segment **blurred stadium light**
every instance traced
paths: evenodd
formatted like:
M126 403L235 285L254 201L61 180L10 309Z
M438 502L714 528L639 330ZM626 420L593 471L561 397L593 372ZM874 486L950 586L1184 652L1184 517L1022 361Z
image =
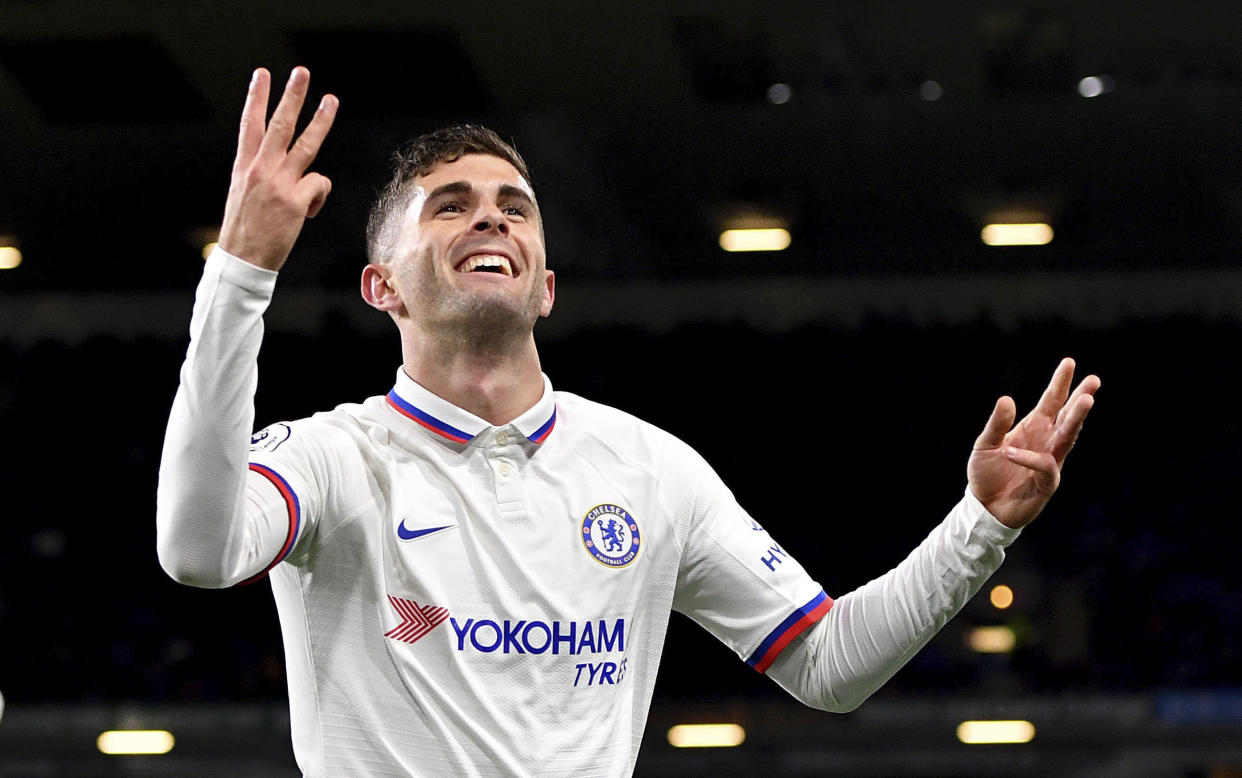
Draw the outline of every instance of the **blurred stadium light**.
M1114 775L1141 776L1233 774L1242 767L1242 694L1188 691L1146 695L1069 695L986 698L957 697L870 701L853 714L835 715L792 706L788 701L731 700L711 706L654 705L636 772L637 776L754 775L930 776L935 775L1082 776ZM168 705L164 706L76 705L11 706L0 730L0 775L149 775L216 776L228 774L298 776L290 748L287 706L278 703L259 705ZM101 755L94 745L100 731L138 720L177 732L177 748L166 755L119 759ZM681 721L739 718L747 737L739 747L726 749L680 749L667 743L666 732ZM957 727L964 720L1028 721L1039 737L1028 744L968 747L958 740Z

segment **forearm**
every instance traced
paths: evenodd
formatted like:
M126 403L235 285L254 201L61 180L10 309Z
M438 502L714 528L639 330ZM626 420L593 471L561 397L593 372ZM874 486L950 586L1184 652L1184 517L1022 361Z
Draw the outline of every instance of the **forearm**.
M890 678L954 616L1003 562L1004 548L1016 538L1019 532L1002 526L969 493L898 567L837 600L833 608L817 625L788 647L766 672L784 688L809 706L840 712L853 710Z
M171 410L161 462L157 503L157 546L161 565L173 579L197 586L223 586L233 582L239 557L246 553L244 531L248 442L253 426L253 399L257 381L257 359L263 332L262 316L274 287L275 273L261 270L218 251L209 258L198 286L191 324L191 341L180 373L180 385Z

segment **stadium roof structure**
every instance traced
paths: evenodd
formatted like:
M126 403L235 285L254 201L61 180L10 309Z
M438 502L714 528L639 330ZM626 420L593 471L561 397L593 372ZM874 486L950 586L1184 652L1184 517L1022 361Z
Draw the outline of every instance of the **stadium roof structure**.
M0 275L0 290L9 295L182 292L195 279L201 247L219 223L242 96L251 68L266 64L280 78L295 63L311 66L313 91L332 90L342 98L341 115L317 167L335 180L330 205L303 237L283 285L352 292L361 262L364 217L394 149L404 138L447 121L483 121L512 138L531 161L546 218L551 260L566 287L697 284L708 307L732 312L755 280L775 285L773 294L847 287L848 298L903 312L912 297L941 299L935 280L966 284L935 316L974 315L1016 278L1045 290L1027 298L1034 307L1074 318L1084 295L1107 311L1161 304L1183 309L1228 305L1242 286L1232 267L1242 228L1242 48L1242 16L1223 3L1098 2L765 4L757 2L585 3L536 2L471 9L425 2L283 3L179 2L174 9L126 0L100 5L77 0L2 0L0 14L0 233L20 242L24 264ZM730 255L717 246L722 228L749 223L784 223L793 236L786 251ZM1044 247L993 248L979 239L986 222L1019 219L1049 223L1056 237ZM798 321L820 315L804 294L786 305ZM591 310L623 321L635 308L621 300Z

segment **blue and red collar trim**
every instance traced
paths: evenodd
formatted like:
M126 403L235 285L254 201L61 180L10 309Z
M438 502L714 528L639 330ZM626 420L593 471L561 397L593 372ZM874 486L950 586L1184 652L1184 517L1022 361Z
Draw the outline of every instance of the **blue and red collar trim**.
M397 384L386 396L386 403L397 412L426 429L456 443L466 444L489 426L487 422L432 395L403 375L399 374ZM549 436L556 425L557 411L550 385L545 376L545 387L544 398L531 409L513 422L513 426L533 443L542 444ZM454 419L455 424L445 420L442 416ZM436 410L437 415L429 411L429 407ZM419 404L409 401L413 396Z
M395 388L388 393L386 399L388 404L398 412L427 429L453 441L460 443L468 443L474 436L449 424L414 406L399 396Z
M528 436L528 439L537 444L541 444L550 434L556 423L557 415L555 406L554 404L551 417L540 427Z

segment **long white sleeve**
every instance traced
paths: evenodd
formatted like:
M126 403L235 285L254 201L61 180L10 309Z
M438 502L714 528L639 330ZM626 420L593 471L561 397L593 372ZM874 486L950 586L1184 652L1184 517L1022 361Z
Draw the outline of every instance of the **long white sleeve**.
M852 711L890 678L956 614L1003 562L1005 549L1020 533L997 522L968 490L965 497L904 561L887 573L837 600L825 617L786 648L766 672L798 700L813 707L838 712Z
M218 249L208 258L197 291L190 328L191 340L180 374L180 385L172 407L161 460L157 501L157 548L161 566L175 580L196 586L219 587L235 583L263 569L262 562L275 554L284 540L283 505L277 494L264 494L261 485L247 491L248 447L254 416L253 399L257 381L257 360L263 333L262 315L270 302L277 274L251 265Z

